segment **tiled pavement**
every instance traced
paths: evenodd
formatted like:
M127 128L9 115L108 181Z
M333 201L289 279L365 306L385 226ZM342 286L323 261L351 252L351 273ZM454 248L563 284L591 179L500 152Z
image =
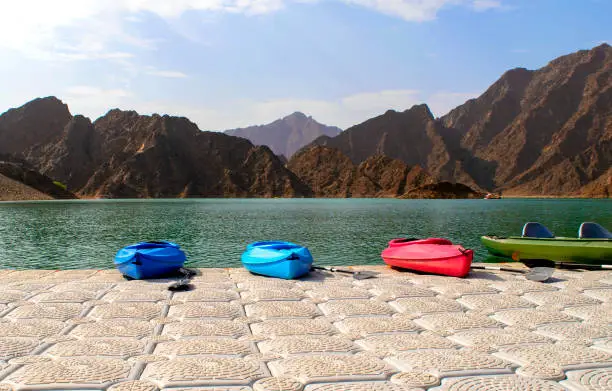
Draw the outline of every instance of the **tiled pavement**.
M360 267L381 272L377 278L358 281L344 275L314 273L302 280L288 281L258 277L240 269L205 269L193 280L196 290L174 294L166 289L170 281L125 281L116 271L0 271L0 390L110 390L117 391L192 390L290 390L456 390L612 390L612 272L555 272L555 279L547 284L527 281L520 274L477 272L464 279L401 273L382 267Z

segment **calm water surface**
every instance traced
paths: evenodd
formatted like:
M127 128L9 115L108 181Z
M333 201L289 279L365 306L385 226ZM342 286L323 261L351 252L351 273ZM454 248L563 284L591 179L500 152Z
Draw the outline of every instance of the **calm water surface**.
M298 242L309 247L319 265L378 264L382 262L379 255L389 239L400 236L419 237L444 236L476 250L477 260L486 260L486 251L480 246L479 237L484 234L510 235L519 233L525 221L540 221L560 236L575 236L580 222L595 221L612 229L612 200L541 200L535 199L469 200L319 199L199 199L195 200L119 200L16 202L0 203L0 268L44 268L63 269L86 268L112 268L113 255L120 247L143 240L171 240L180 244L188 254L190 266L207 267L240 267L239 257L247 243L259 240L284 240Z

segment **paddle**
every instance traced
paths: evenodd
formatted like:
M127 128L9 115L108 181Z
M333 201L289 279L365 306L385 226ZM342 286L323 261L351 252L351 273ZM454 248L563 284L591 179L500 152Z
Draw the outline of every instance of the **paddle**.
M504 271L525 274L525 279L533 281L542 282L547 280L551 278L554 272L554 269L549 267L533 267L528 270L524 270L515 268L508 268L495 266L483 265L472 265L470 269L483 270L487 270Z
M377 272L367 271L353 271L345 269L340 269L333 267L312 266L310 270L323 270L331 272L337 272L341 273L352 274L354 279L360 280L377 277L378 273Z
M557 262L549 260L541 259L529 259L520 261L529 267L545 267L562 269L573 270L587 270L591 271L606 270L612 270L612 265L588 264L582 264L562 262Z

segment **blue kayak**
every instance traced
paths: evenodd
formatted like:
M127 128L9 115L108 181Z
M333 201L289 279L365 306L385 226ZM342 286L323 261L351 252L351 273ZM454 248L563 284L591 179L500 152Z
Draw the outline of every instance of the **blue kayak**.
M176 271L183 266L186 260L186 255L180 248L178 244L165 241L154 241L150 242L143 242L128 246L118 251L115 257L114 263L119 271L124 275L133 279L146 279L160 277Z
M241 260L245 268L253 273L272 277L276 277L286 279L294 279L307 274L310 270L313 262L313 258L309 250L305 247L294 243L277 241L265 241L248 244L246 251L241 255Z

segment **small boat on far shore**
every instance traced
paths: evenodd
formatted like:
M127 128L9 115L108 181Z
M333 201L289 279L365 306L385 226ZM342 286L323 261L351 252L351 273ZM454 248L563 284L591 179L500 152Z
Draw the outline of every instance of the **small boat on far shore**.
M291 242L275 241L263 241L249 244L241 257L242 263L246 269L253 273L266 276L287 279L293 279L298 278L308 273L311 269L313 262L313 258L308 248Z
M469 273L473 257L473 250L463 248L462 246L454 244L449 240L440 238L430 238L421 240L409 239L394 239L389 242L387 248L382 251L381 256L385 263L393 267L409 270L456 277L464 277Z

